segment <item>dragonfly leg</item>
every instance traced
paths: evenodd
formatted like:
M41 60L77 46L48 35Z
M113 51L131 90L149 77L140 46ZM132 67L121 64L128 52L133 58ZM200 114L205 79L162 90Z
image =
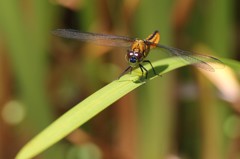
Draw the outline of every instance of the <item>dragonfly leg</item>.
M129 69L130 71L129 70L130 74L132 71L132 67L130 66L128 67L122 72L118 78L119 79L127 72L128 72Z
M139 64L139 66L142 72L142 77L145 70L146 73L145 78L146 79L147 79L148 73L148 71L143 65Z
M145 60L142 62L146 62L149 63L155 75L160 75L158 74L157 74L152 64L149 60Z

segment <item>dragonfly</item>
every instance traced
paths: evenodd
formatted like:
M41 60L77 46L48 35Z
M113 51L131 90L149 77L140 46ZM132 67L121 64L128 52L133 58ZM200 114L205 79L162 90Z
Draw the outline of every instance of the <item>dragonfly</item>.
M141 70L143 76L145 71L145 77L147 80L148 74L148 70L144 67L143 63L149 63L155 75L158 75L155 70L151 62L146 59L151 49L157 48L167 52L171 55L178 57L187 63L207 71L214 72L215 70L213 64L217 64L221 66L225 65L218 59L212 56L200 54L195 54L189 51L185 51L180 49L168 46L163 45L159 43L160 39L160 35L159 31L155 31L146 38L145 39L131 38L130 37L113 35L96 33L85 32L81 32L77 30L69 29L57 29L51 32L57 36L70 39L75 39L84 42L89 42L93 43L97 45L127 48L127 52L126 53L125 58L129 65L122 73L119 78L129 71L131 73L133 69L139 67Z

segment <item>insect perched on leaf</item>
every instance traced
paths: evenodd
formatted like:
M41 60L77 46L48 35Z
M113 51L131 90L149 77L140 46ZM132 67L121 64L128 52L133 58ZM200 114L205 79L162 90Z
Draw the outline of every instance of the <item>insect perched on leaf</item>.
M100 45L118 47L123 47L127 48L126 59L129 65L125 70L120 76L119 78L127 72L129 71L131 72L133 68L139 67L142 72L142 77L146 71L145 78L149 77L148 76L148 70L141 64L145 63L149 63L155 75L157 74L153 66L150 61L146 59L151 49L156 48L162 49L168 52L172 55L179 57L188 63L205 70L213 72L215 71L214 67L210 64L218 64L223 65L223 63L218 59L214 57L206 55L198 54L194 54L190 52L179 49L172 47L166 46L159 44L160 39L160 35L158 31L156 31L150 35L144 40L122 36L111 35L105 34L92 33L84 32L80 32L76 30L68 29L58 29L51 32L55 35L62 37L71 39L75 39L86 42L91 42Z

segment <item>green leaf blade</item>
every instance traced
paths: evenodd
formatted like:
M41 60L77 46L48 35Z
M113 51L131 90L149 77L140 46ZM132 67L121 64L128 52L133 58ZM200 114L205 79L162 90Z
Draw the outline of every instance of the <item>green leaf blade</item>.
M143 67L146 67L149 72L149 76L148 80L145 80L144 77L141 77L141 71L138 69L134 70L131 74L127 74L122 77L118 80L116 80L111 83L107 85L84 100L80 103L75 106L70 110L63 115L54 122L40 133L22 148L16 157L18 159L22 159L31 158L37 155L46 149L65 137L97 114L128 93L148 81L158 77L157 75L154 75L150 66L147 65ZM177 57L171 57L171 58L160 60L153 63L154 68L159 75L161 75L177 68L185 66L187 64L175 59Z

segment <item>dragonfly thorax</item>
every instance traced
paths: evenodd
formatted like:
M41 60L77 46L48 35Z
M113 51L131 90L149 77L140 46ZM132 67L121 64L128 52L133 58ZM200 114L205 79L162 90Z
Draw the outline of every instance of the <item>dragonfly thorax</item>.
M149 51L150 47L150 46L146 44L144 40L140 40L136 39L131 46L131 50L134 52L136 52L140 53L145 57L146 57Z

